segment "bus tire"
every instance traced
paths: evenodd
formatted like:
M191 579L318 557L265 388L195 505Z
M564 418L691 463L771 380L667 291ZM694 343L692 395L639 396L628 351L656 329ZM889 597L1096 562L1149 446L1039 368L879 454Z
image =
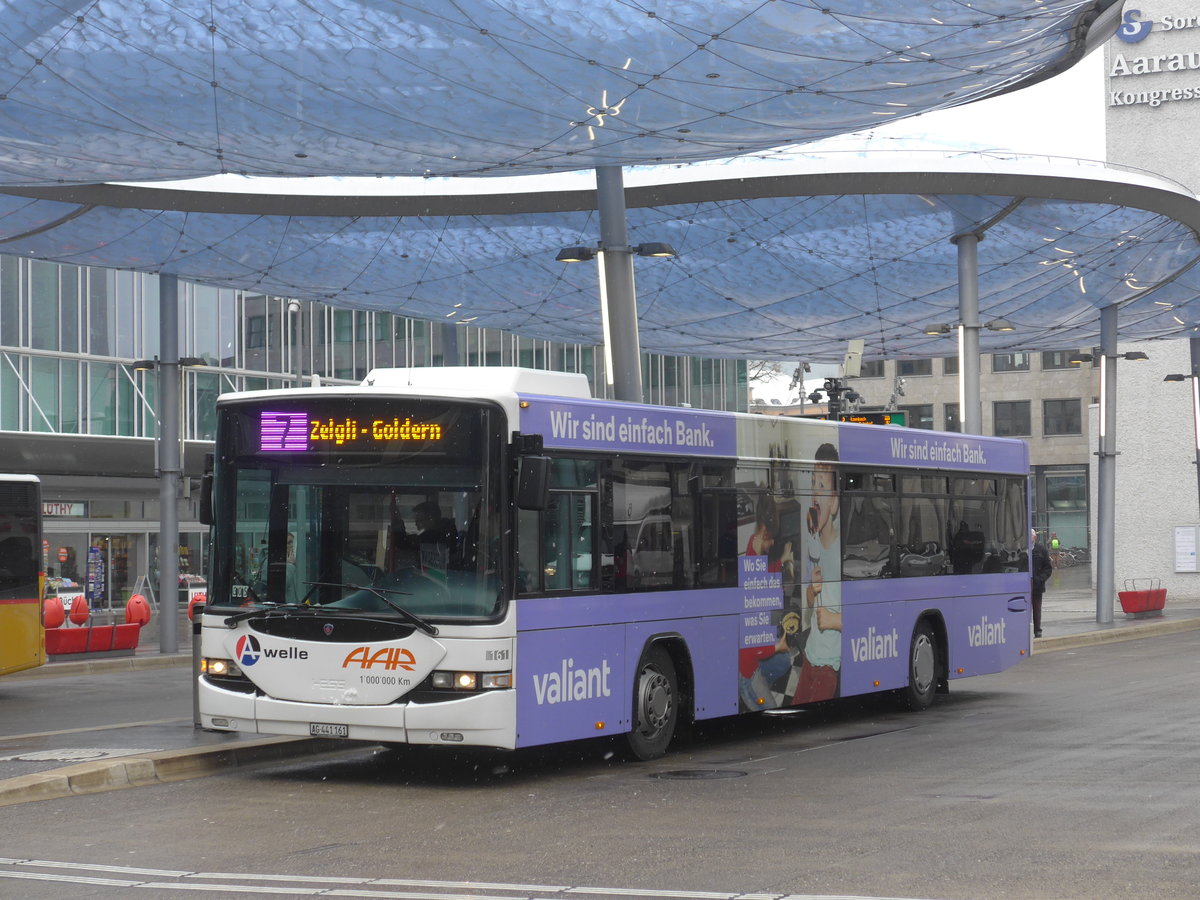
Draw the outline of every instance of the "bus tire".
M917 623L912 636L908 658L908 679L906 687L900 691L900 699L903 706L912 711L920 711L926 709L932 704L937 688L937 677L939 669L938 646L933 630L928 621L922 620Z
M679 712L679 687L674 665L668 653L660 646L652 646L643 653L634 676L631 728L626 737L630 751L636 759L646 761L660 758L665 755L675 733Z

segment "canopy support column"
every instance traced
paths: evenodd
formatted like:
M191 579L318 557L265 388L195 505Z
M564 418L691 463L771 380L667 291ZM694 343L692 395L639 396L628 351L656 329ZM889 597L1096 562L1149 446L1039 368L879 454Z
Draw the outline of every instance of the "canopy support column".
M178 506L177 502L181 473L180 448L180 373L178 339L178 281L176 276L159 274L160 307L160 349L158 365L158 403L159 415L157 439L159 448L160 526L158 542L160 653L173 654L178 651L179 540Z
M1098 467L1097 549L1096 558L1096 621L1100 624L1110 624L1113 620L1115 558L1114 551L1115 519L1116 409L1117 305L1108 305L1100 310L1100 392L1097 457Z
M596 176L601 242L597 259L604 332L605 367L607 379L616 400L643 403L641 359L633 265L633 252L628 243L622 168L618 166L596 167Z
M1200 337L1192 337L1189 342L1190 348L1192 407L1195 433L1198 498L1200 498Z
M978 250L979 236L974 233L963 233L952 239L957 249L959 297L959 381L960 427L964 434L981 434L983 429L980 396L980 335L978 269Z

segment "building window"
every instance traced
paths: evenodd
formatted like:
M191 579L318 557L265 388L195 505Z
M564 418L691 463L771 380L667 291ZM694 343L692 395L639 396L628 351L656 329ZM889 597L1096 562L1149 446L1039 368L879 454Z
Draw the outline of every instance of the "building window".
M885 374L884 368L885 364L883 360L872 360L870 361L862 361L859 376L861 378L883 378Z
M961 432L961 423L959 415L959 403L946 403L944 407L945 430L949 432Z
M901 406L898 408L906 413L906 427L930 430L934 429L932 404L916 405Z
M994 434L998 436L1027 436L1031 435L1030 414L1030 401L997 401L993 403L993 426Z
M1071 369L1077 367L1068 362L1071 356L1076 355L1077 351L1071 350L1061 350L1057 351L1044 351L1042 354L1042 370L1067 369Z
M960 372L959 359L957 356L943 358L943 375L956 375Z
M897 376L901 377L918 376L927 376L932 375L932 358L924 358L926 359L902 360L897 361Z
M250 349L260 349L265 347L266 339L266 317L262 315L246 317L246 337L245 346Z
M1030 355L1026 353L1012 353L1008 354L992 354L992 373L1023 371L1030 371Z
M1043 435L1077 435L1082 433L1081 410L1081 404L1079 398L1047 400L1043 401Z

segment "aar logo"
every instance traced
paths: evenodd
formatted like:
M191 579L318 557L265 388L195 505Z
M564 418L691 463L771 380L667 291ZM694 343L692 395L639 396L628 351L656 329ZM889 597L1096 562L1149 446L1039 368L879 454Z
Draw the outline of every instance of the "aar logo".
M1133 44L1141 41L1149 35L1154 25L1153 20L1140 21L1141 11L1136 9L1131 9L1124 13L1122 23L1117 32L1118 37L1125 43Z
M241 666L248 667L253 665L258 662L261 656L261 647L257 639L251 635L244 635L238 639L236 646L236 655Z

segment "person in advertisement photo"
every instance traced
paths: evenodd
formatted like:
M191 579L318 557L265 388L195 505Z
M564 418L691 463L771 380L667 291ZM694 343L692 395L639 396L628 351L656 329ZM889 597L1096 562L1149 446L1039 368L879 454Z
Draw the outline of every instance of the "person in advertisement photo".
M824 443L816 451L817 464L812 474L811 503L804 543L804 608L807 630L798 682L793 697L796 704L832 699L838 695L842 651L841 566L840 513L836 466L838 451L831 443Z
M841 659L840 522L836 467L838 453L833 443L823 442L811 451L816 465L797 468L773 466L774 495L766 493L766 484L758 485L755 526L740 562L747 614L744 621L742 649L739 654L739 700L743 710L766 710L837 697ZM807 643L816 640L811 655Z

